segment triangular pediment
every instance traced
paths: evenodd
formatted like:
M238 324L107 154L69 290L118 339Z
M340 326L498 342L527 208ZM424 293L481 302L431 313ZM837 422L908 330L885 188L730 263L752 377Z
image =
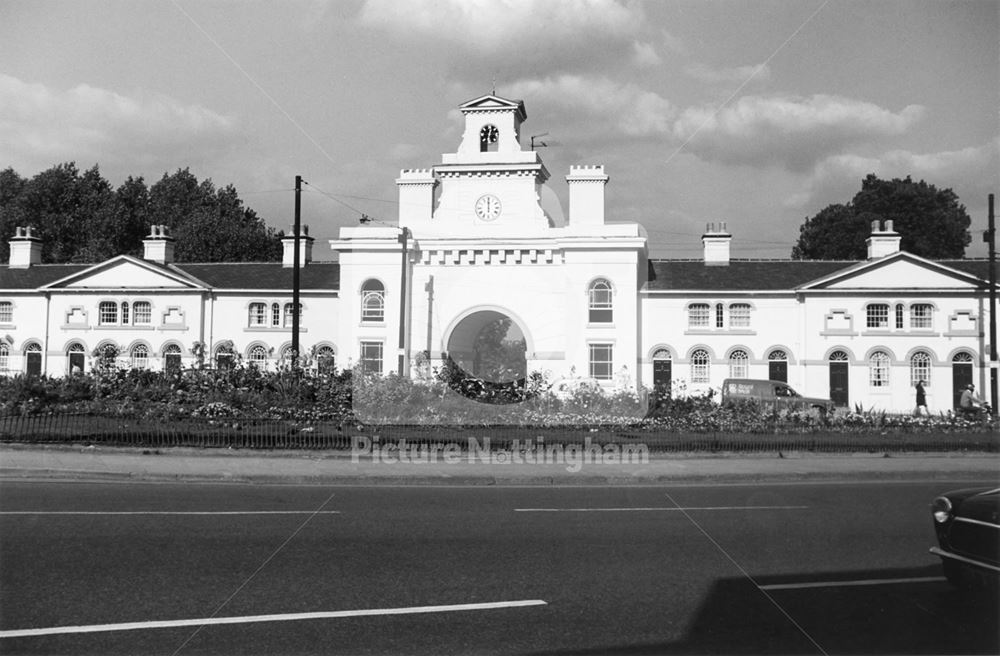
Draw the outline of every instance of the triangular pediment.
M46 285L45 289L115 289L119 288L136 289L197 289L203 287L193 279L168 267L129 256L121 255Z
M508 109L517 111L522 121L526 118L526 113L523 101L506 99L492 94L488 94L463 103L459 108L463 111Z
M858 290L881 289L939 289L960 290L981 288L983 281L965 272L902 251L875 260L859 263L828 275L801 287L802 290Z

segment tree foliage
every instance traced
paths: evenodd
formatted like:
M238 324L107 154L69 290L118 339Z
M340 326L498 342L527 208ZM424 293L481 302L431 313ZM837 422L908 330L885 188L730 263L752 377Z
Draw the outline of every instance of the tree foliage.
M800 229L800 236L792 252L793 259L864 259L867 255L866 241L870 234L873 221L892 220L894 230L901 235L901 249L923 257L939 259L962 258L971 239L969 232L971 220L956 194L950 189L939 189L924 181L914 182L911 178L883 180L870 173L862 182L862 188L847 205L837 204L828 206L812 217L807 217Z
M254 261L273 261L280 258L282 249L277 234L251 208L246 208L232 184L218 190L209 178L200 182L187 168L164 176L149 188L141 177L130 177L115 190L101 175L97 166L81 173L73 162L55 166L29 179L24 178L11 168L0 171L0 261L9 260L9 242L17 226L31 226L42 241L42 261L46 263L97 262L121 254L140 256L143 251L142 241L153 225L167 225L176 241L175 256L179 262Z

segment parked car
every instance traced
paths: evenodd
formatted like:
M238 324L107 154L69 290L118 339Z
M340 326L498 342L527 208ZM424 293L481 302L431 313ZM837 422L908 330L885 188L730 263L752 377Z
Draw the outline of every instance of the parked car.
M934 499L930 505L939 546L930 548L931 553L941 557L945 576L949 582L958 587L970 587L995 586L1000 578L1000 496L1000 488L970 488L948 492Z
M822 414L833 412L834 404L830 399L807 397L801 395L786 383L781 381L750 379L739 379L731 378L723 381L721 399L723 404L740 400L753 400L761 404L766 410L815 410Z

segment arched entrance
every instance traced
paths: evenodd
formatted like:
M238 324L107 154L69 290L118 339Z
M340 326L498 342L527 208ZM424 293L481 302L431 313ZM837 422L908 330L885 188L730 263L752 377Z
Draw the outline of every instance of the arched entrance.
M526 336L518 322L500 309L484 309L471 312L456 323L446 339L446 367L449 385L467 397L489 403L508 403L522 400L527 368L526 360L527 344Z

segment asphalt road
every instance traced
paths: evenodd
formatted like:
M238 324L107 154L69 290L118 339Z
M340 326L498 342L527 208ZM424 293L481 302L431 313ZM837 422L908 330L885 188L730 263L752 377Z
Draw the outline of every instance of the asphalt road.
M935 541L927 504L938 492L970 483L925 482L583 487L344 487L213 484L41 482L0 482L0 654L759 654L931 654L1000 652L997 600L960 594L943 581L938 561L926 551Z

